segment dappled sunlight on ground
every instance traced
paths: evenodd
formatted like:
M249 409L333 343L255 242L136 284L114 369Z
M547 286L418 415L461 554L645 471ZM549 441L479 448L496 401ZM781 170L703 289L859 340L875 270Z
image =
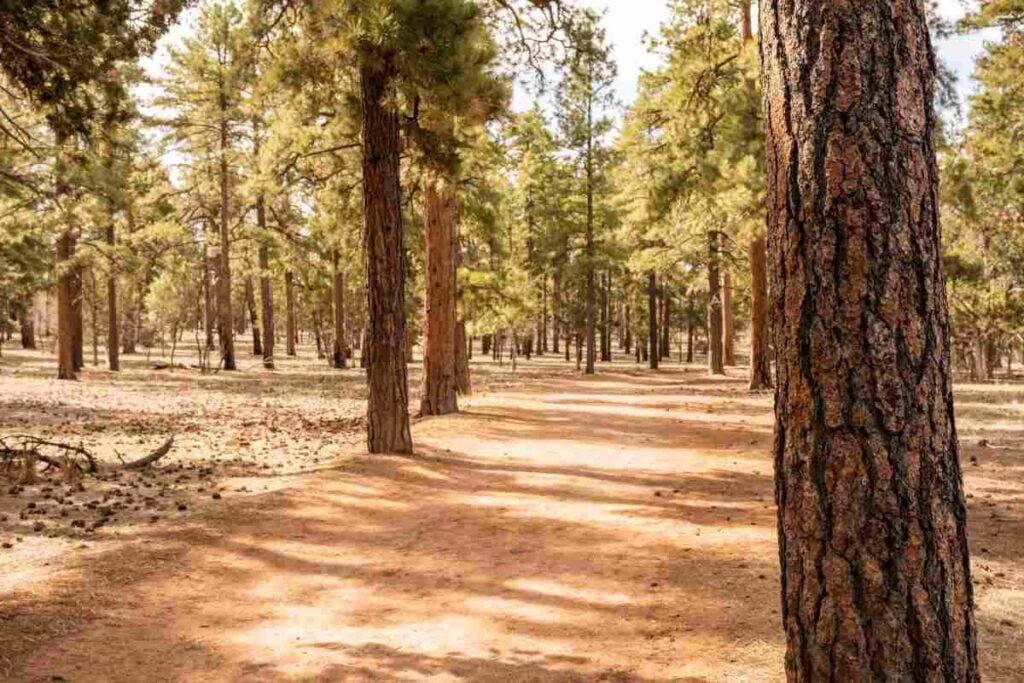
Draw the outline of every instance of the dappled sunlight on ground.
M314 471L248 471L249 490L170 521L97 531L82 548L44 553L46 538L25 540L41 545L38 554L20 554L22 583L6 577L0 607L0 664L7 679L248 681L277 680L599 681L775 681L783 678L772 474L770 396L747 394L740 370L729 379L708 381L701 369L672 366L653 375L623 363L593 379L575 377L550 360L525 365L524 382L505 374L464 404L465 414L415 423L415 457L369 457L341 441ZM1012 434L988 435L992 419L1009 421L1024 391L993 391L968 387L963 429L983 659L989 681L1011 681L1024 663L1018 646L1024 624L1024 486L1022 445ZM294 426L301 439L332 441L313 427ZM310 388L276 388L280 401Z

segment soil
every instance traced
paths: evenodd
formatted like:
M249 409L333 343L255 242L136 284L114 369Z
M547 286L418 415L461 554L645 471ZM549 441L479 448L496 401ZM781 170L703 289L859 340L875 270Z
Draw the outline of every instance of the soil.
M79 383L53 382L50 356L6 349L0 364L0 434L27 433L82 443L109 462L140 455L176 434L173 451L147 472L68 482L55 472L22 488L8 481L0 494L0 595L0 679L15 681L783 681L771 443L771 397L748 393L742 367L714 381L696 364L647 372L623 360L586 379L552 357L520 363L517 374L477 358L473 369L478 395L462 400L463 414L414 423L415 457L372 457L362 454L362 376L358 370L334 371L315 361L285 359L276 373L264 372L255 360L236 375L153 369L143 358L131 358L120 375L88 369ZM1024 385L1011 384L959 386L958 417L966 472L982 663L988 681L1019 681L1024 674L1024 397Z

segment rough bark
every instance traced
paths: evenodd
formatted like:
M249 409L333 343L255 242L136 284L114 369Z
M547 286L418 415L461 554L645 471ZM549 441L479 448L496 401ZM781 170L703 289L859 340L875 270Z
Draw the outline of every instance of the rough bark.
M965 507L951 390L948 326L938 220L938 173L934 148L937 123L933 104L935 65L922 3L918 0L879 2L782 0L761 3L763 85L766 128L769 267L773 339L777 363L775 459L787 672L790 681L979 681Z
M411 453L413 449L408 408L407 368L403 345L405 338L405 271L401 208L400 163L400 124L397 111L389 101L393 93L392 81L396 72L393 54L385 51L365 58L360 70L362 110L362 148L364 236L369 323L366 351L368 358L367 378L369 390L368 411L368 448L371 453Z
M286 354L291 357L296 356L296 327L294 273L289 269L285 274L286 304Z
M338 248L331 251L332 269L332 298L333 332L332 365L335 369L347 369L347 346L345 342L345 283L344 274L339 265L340 256Z
M455 248L455 199L452 187L434 172L427 172L424 190L424 256L425 300L423 360L424 364L421 410L422 415L443 415L458 412L456 369L456 312L457 306Z
M708 356L709 372L713 375L724 375L723 338L723 309L719 265L719 240L716 232L710 232L708 236L709 250L708 276L709 288L708 327Z
M652 271L648 273L648 315L649 337L647 355L651 369L658 369L660 360L659 345L658 320L659 318L657 302L657 275Z
M750 390L764 390L772 387L770 344L768 325L768 304L766 254L766 242L763 234L757 234L753 239L750 246L751 280L750 386Z

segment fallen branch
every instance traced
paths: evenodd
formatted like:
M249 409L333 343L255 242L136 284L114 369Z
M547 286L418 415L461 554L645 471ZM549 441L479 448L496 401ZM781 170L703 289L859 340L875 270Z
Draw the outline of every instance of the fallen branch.
M16 464L29 465L34 469L34 462L43 462L48 468L59 467L66 467L93 474L103 470L115 470L120 469L135 470L144 469L167 455L173 447L174 438L173 434L159 447L147 455L127 462L118 456L122 461L121 465L113 466L99 463L94 454L82 446L49 440L27 435L10 435L0 437L0 462L8 466Z

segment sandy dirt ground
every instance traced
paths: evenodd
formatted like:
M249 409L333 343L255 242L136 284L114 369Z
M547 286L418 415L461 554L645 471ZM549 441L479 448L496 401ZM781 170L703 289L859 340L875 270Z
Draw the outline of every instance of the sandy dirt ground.
M772 469L770 396L748 394L739 368L727 379L709 380L701 368L673 365L655 374L622 361L587 379L552 359L524 363L516 375L478 360L474 368L479 391L457 416L415 422L415 457L371 457L361 454L362 379L359 371L335 372L311 361L286 361L274 376L252 364L236 376L159 371L137 358L120 377L91 369L78 384L51 381L52 362L38 354L6 351L0 366L0 435L23 432L84 442L114 463L118 454L138 455L175 432L176 448L150 473L84 480L82 492L54 478L21 488L3 484L0 506L0 679L15 681L772 681L783 680ZM988 682L1024 679L1024 385L959 386L958 415L965 460L982 661Z

